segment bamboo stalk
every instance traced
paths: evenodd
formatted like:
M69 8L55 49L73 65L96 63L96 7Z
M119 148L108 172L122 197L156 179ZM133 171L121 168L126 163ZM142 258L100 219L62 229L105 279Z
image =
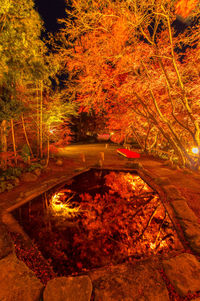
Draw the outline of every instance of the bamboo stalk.
M40 133L39 142L40 148L39 146L40 152L40 156L42 159L43 155L43 83L44 82L40 81Z
M27 144L30 151L32 157L34 157L33 154L32 149L29 142L26 129L24 121L23 113L21 116L22 124L23 129L26 141Z
M7 152L7 138L6 134L7 122L8 121L4 120L1 123L1 145L2 151L4 154L5 155L1 157L1 165L2 169L6 170L7 168L7 154L6 156Z
M14 127L13 120L12 118L10 122L11 122L12 139L13 143L13 144L14 157L15 165L17 165L17 159L16 144L15 140Z

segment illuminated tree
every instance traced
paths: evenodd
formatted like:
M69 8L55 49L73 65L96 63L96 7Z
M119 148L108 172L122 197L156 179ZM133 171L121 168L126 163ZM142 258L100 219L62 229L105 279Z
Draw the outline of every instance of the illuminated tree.
M196 7L199 1L197 0L179 0L176 4L175 9L176 7L176 14L178 14L182 16L184 18L188 17L188 16Z
M16 88L20 85L26 85L32 81L37 80L33 73L37 73L37 69L42 69L44 64L42 58L44 46L40 38L42 24L39 16L34 9L34 5L32 1L21 0L19 1L8 1L4 0L0 10L0 72L0 92L2 110L1 111L1 123L2 127L1 131L2 135L1 142L1 149L3 153L7 152L6 132L9 130L9 126L6 122L10 122L13 140L13 146L15 161L17 163L16 159L17 155L15 142L14 127L14 120L18 119L23 110L22 102L19 98L19 94ZM4 157L3 161L6 161Z
M111 117L110 128L119 123L124 136L133 135L141 146L148 151L155 149L160 153L166 149L170 158L176 159L180 165L193 167L199 165L199 158L194 158L191 152L191 146L200 147L200 135L198 105L196 100L199 95L198 89L199 81L196 70L191 73L191 65L199 63L199 52L198 48L200 27L198 23L194 28L188 28L183 34L178 34L173 27L173 23L176 19L175 8L177 1L151 1L147 0L137 1L73 1L72 9L68 13L71 17L63 21L63 28L60 34L60 40L64 43L58 52L63 64L70 74L72 96L87 108L95 108L96 112L104 112ZM190 47L189 51L183 54L179 49ZM199 10L193 12L193 17L198 18ZM193 54L191 63L190 51L194 53Z

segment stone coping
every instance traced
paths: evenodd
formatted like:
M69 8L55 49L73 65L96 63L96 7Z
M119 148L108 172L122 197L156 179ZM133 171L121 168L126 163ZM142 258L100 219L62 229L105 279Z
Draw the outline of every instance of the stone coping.
M188 242L190 247L194 253L194 255L186 253L179 254L162 261L154 258L134 264L124 264L113 267L106 267L87 273L89 275L73 277L59 277L49 281L45 289L32 272L20 261L15 257L13 248L3 256L0 262L1 271L4 271L0 277L0 300L12 300L21 301L26 299L29 300L39 301L43 294L43 301L55 301L52 296L56 296L57 301L63 301L67 300L72 301L89 300L102 301L111 300L115 301L128 300L150 300L154 301L158 300L171 300L166 285L161 276L160 271L163 269L165 273L179 295L183 297L190 293L200 293L200 264L198 258L200 255L200 226L194 213L188 206L186 201L180 194L176 187L171 184L167 177L153 178L141 165L136 162L123 167L119 165L119 169L128 170L139 168L137 172L153 189L157 191L166 208L171 219L174 224L179 223L184 235ZM5 222L11 211L41 194L43 192L61 184L66 181L75 176L90 169L90 168L76 171L70 176L60 178L58 183L55 179L43 183L41 187L17 198L16 204L4 211L4 222ZM5 277L8 266L8 262L10 267L9 272L9 277ZM5 289L6 286L11 287L10 291ZM26 290L22 289L26 282ZM110 168L104 165L105 170ZM117 170L116 166L110 169ZM180 232L180 228L176 227L177 231ZM18 277L21 275L26 275L26 277ZM8 242L8 249L11 243ZM19 228L15 231L23 230ZM97 168L92 165L91 168ZM11 224L15 222L12 219ZM73 286L73 290L69 289Z

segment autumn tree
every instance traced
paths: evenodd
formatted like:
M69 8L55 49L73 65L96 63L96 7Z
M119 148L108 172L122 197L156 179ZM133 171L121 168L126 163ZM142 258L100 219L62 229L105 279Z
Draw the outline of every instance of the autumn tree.
M176 159L181 166L199 167L199 156L194 157L191 152L191 147L200 148L200 135L198 105L197 98L199 93L196 88L199 83L197 68L191 73L191 66L197 64L199 59L198 49L199 37L199 22L193 27L188 27L182 35L176 31L173 26L176 17L177 1L151 1L147 0L139 1L97 1L73 1L72 9L68 12L69 18L63 21L63 28L60 33L60 39L63 43L59 50L59 54L64 66L70 74L70 79L73 84L70 88L74 91L74 99L79 100L86 108L94 108L98 112L105 111L110 117L110 126L121 124L124 135L133 135L142 148L151 151L155 149L158 153L162 153L165 147L170 158ZM199 8L192 12L192 18L197 20L199 15ZM180 51L186 47L189 49L185 54ZM193 53L191 62L190 53Z

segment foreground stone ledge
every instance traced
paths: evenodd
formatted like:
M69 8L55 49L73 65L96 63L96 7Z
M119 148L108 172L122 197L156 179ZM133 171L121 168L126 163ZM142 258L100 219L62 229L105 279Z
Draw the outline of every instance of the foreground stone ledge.
M199 224L195 222L191 222L187 220L181 220L180 218L180 223L183 230L185 236L188 241L190 246L193 251L199 255L200 255L200 226Z
M200 237L200 225L196 222L192 222L184 219L180 219L180 223L184 233L187 238L190 239L196 237Z
M183 199L183 198L181 194L174 185L163 185L163 189L166 194L167 200L169 201Z
M183 219L188 220L188 221L197 223L198 220L196 216L192 210L188 205L186 201L182 200L179 200L171 202L171 204L175 212L177 218L179 219Z
M154 180L156 184L163 186L169 186L171 184L169 178L167 177L157 177L152 179Z
M124 300L129 301L144 301L142 300L151 301L169 301L168 291L164 282L159 272L158 273L158 268L152 263L147 262L143 263L140 263L136 265L128 264L123 264L112 267L104 268L94 271L88 273L91 279L93 284L94 296L94 301L120 301Z
M32 271L28 269L28 268L23 262L18 260L14 253L6 257L0 261L0 300L5 301L39 301L42 293L43 286L40 281L36 277Z
M182 296L186 296L189 292L193 293L198 292L200 289L200 263L196 258L196 257L191 254L185 253L183 253L179 255L172 258L168 260L164 260L163 263L164 270L167 276L177 292L178 293Z
M90 278L87 276L81 276L77 277L63 277L55 278L49 281L44 291L43 297L43 301L90 301L92 292L92 284Z
M193 251L199 255L200 255L200 237L195 237L190 240L189 241L190 246Z

